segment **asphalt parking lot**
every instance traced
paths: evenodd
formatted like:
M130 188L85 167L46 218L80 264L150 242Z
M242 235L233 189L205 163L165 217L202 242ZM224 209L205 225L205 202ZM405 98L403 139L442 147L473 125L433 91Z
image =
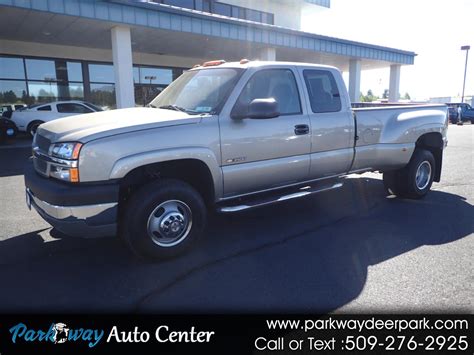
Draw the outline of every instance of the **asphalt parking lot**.
M206 235L197 249L188 254L166 262L148 263L134 259L117 238L89 240L65 238L54 230L33 211L28 211L25 202L22 171L29 155L28 141L24 139L14 145L0 146L0 312L89 311L157 312L312 312L474 312L474 189L474 125L450 126L448 133L449 145L445 153L442 180L425 199L417 201L386 198L379 174L365 174L361 177L349 177L342 189L232 216L212 215Z

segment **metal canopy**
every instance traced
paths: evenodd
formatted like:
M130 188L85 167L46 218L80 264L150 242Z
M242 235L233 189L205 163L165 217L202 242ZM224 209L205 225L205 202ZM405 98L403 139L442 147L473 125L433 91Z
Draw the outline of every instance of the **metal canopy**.
M0 38L4 39L107 49L111 48L110 29L120 24L130 26L132 30L132 46L134 52L161 54L198 58L237 60L243 57L257 58L260 49L267 47L276 47L278 59L310 62L333 65L347 71L349 59L361 59L362 69L370 69L387 67L391 64L413 64L416 53L302 32L289 29L190 10L171 8L157 4L139 3L123 0L103 1L99 2L88 0L26 0L20 1L0 0Z

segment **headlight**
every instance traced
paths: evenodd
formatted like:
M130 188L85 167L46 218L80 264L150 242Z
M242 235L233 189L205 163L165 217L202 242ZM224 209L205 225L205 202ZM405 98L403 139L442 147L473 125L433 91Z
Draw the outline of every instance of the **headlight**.
M78 159L80 150L83 144L79 143L67 142L69 143L57 143L52 145L50 149L50 152L51 156L63 159L74 160Z
M79 177L78 160L80 151L82 147L82 143L72 142L66 142L64 143L60 143L52 144L49 151L50 156L54 158L64 159L62 160L56 160L57 164L52 164L50 170L50 176L51 176L60 180L77 183L79 181Z
M52 166L50 172L50 176L51 176L60 180L71 182L79 182L79 175L78 168L65 167L61 166Z

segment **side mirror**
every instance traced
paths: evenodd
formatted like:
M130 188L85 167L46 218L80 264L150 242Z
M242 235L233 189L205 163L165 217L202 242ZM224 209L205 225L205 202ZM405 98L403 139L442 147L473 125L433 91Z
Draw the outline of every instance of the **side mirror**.
M255 99L246 107L236 107L233 111L231 115L232 118L237 119L249 118L254 119L265 119L274 118L280 116L279 110L278 103L274 98L264 98L266 99L258 98L260 99Z

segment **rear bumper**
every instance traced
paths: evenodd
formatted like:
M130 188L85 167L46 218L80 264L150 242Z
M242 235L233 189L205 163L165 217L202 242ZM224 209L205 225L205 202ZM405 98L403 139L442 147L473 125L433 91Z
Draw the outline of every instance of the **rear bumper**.
M45 178L37 174L30 166L25 173L26 199L29 208L33 207L48 223L64 234L77 237L90 238L116 235L117 229L118 192L119 188L117 184L109 185L110 184L88 186L74 185L67 185L51 179Z

